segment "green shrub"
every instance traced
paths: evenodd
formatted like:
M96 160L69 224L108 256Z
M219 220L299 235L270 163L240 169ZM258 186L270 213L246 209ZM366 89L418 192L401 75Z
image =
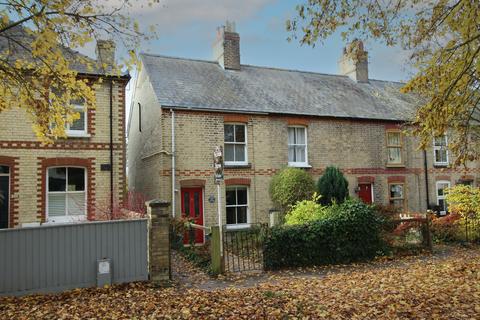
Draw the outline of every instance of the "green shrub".
M313 180L308 173L301 169L297 168L284 168L274 175L270 184L270 195L273 202L281 209L285 212L289 210L289 208L299 201L311 198L315 190L315 185Z
M272 269L340 263L347 263L372 259L378 254L383 252L385 248L381 235L382 220L375 212L373 208L357 200L347 200L343 204L331 206L322 219L299 225L286 225L273 228L265 240L264 249L264 261L266 269Z
M327 209L323 206L318 203L320 196L317 196L315 192L311 200L303 200L296 203L289 212L285 215L285 224L290 225L303 224L312 221L321 219L326 215Z
M335 202L338 203L343 203L348 196L348 182L345 178L342 173L338 168L329 165L326 169L324 174L320 178L317 183L317 192L321 195L320 202L323 205L329 205Z

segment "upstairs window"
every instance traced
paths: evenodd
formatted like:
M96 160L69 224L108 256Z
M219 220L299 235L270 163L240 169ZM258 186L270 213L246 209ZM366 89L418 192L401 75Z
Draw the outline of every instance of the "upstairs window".
M402 153L403 144L402 143L402 136L400 131L388 131L387 134L387 153L388 151L387 158L388 156L387 163L389 165L401 165L403 164Z
M307 149L307 133L305 127L288 127L288 162L289 166L308 166Z
M85 218L86 214L86 172L85 168L73 167L54 167L47 170L47 212L48 220L53 222L66 221L81 220Z
M247 165L247 132L245 124L224 124L224 160L226 165Z
M445 189L449 188L450 186L450 182L448 181L437 181L436 184L436 188L437 204L439 208L440 212L441 215L445 215L447 213L448 207L447 209L447 204L445 198Z
M83 136L87 135L87 113L84 106L81 104L73 104L75 112L79 113L80 117L79 119L75 120L70 124L66 123L66 132L67 136L75 137L76 136Z
M434 164L444 166L448 165L448 158L447 139L447 135L443 135L438 137L434 137L433 143L434 155Z

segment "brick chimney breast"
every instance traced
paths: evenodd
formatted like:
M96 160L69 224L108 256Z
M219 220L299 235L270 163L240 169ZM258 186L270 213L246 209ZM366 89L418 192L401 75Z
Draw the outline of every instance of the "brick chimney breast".
M341 58L338 63L341 74L348 76L353 80L357 82L364 83L368 83L368 52L364 50L364 46L362 41L355 39L343 49L343 54Z
M97 61L101 69L105 69L104 72L111 72L115 65L115 49L116 47L114 41L110 40L97 40L96 53L97 57Z
M219 64L223 69L240 70L240 38L239 34L235 30L235 23L227 21L225 26L218 27L216 40L213 46L213 54L214 58Z

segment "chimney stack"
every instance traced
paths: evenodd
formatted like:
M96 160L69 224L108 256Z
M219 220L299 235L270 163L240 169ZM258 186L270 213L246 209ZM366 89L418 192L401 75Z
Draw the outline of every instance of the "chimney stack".
M110 40L97 40L96 53L97 57L97 61L101 69L104 69L105 72L110 72L114 69L115 65L115 45L114 41Z
M240 38L239 34L235 30L235 23L233 22L226 21L226 25L217 28L217 37L215 42L213 46L213 52L214 58L220 65L224 69L236 70L240 70Z
M363 42L357 39L355 39L343 49L343 53L342 57L339 61L340 74L348 76L353 80L360 83L368 83L368 52L364 50Z

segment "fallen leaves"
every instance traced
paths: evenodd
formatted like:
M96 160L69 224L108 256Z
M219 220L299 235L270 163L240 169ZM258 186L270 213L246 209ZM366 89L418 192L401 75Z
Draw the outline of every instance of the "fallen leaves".
M80 319L91 318L114 319L265 319L289 318L294 319L324 318L333 319L477 319L480 313L480 248L469 249L456 249L451 255L442 257L430 256L404 259L396 262L379 262L351 267L346 266L314 269L266 274L256 282L245 280L250 286L239 285L233 287L219 285L217 289L202 290L194 285L190 287L180 284L171 288L161 289L155 288L146 283L135 283L106 288L76 290L57 295L33 296L21 298L0 298L0 319ZM209 281L222 283L230 280L226 279Z

